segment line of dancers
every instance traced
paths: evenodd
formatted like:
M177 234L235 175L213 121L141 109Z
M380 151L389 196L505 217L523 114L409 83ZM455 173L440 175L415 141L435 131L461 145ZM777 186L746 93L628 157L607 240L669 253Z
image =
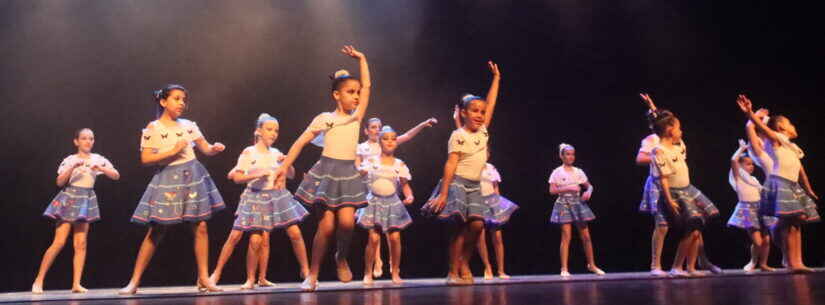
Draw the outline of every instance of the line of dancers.
M195 122L181 118L186 109L188 91L181 85L168 85L153 94L158 117L143 129L140 144L141 163L157 168L130 221L147 226L129 282L119 294L135 294L153 255L171 225L186 223L193 229L198 290L216 293L224 266L245 234L249 237L246 264L247 277L240 289L274 286L266 277L272 229L283 229L289 238L299 266L303 291L316 290L320 269L329 248L333 247L338 280L348 282L354 278L347 262L352 233L356 224L368 231L362 284L369 285L384 274L380 248L382 235L388 240L391 282L401 284L401 232L413 221L407 209L415 200L409 182L413 177L405 162L395 156L396 148L438 121L429 118L401 135L377 118L368 119L363 130L369 140L358 144L359 132L370 101L371 81L366 55L349 45L340 51L358 61L360 73L359 79L342 69L332 75L331 95L336 110L318 114L285 154L272 146L279 136L279 121L265 112L256 119L253 130L254 144L244 149L226 178L245 186L235 212L235 221L214 270L209 274L207 220L227 206L205 167L196 159L195 148L208 157L225 151L224 144L208 142ZM496 256L497 278L507 279L501 230L519 206L500 195L501 174L490 164L489 131L497 101L501 76L497 63L487 62L492 78L486 97L466 94L452 113L456 129L450 134L442 178L420 210L423 214L453 224L448 247L447 285L464 285L474 283L469 263L477 249L484 265L484 280L494 277L487 250L486 236L490 236ZM798 134L787 116L769 116L766 109L753 110L751 101L741 94L736 102L747 118L746 133L749 143L742 141L731 159L730 183L740 199L727 225L746 230L752 241L752 257L745 270L773 271L766 263L772 239L783 252L783 265L796 272L812 271L802 263L801 225L820 220L813 199L817 199L801 164L802 150L791 141ZM635 162L650 168L639 210L653 215L654 227L651 243L651 274L655 276L703 276L702 268L721 273L705 256L701 231L711 218L719 216L718 208L691 183L680 121L672 111L657 109L648 94L643 94L652 134L644 139ZM72 292L87 292L81 283L89 224L101 218L93 185L100 174L116 181L121 176L109 160L92 152L95 140L93 131L84 127L74 135L77 152L65 158L58 169L57 185L62 188L43 214L56 222L54 241L45 253L31 292L43 293L43 279L71 232L75 251ZM587 269L600 276L606 273L596 265L588 223L596 218L587 203L595 190L583 170L575 166L575 147L564 143L559 146L560 166L553 170L548 181L550 193L557 196L549 221L561 227L560 276L569 278L568 255L573 226L577 229L586 255ZM294 194L285 189L285 181L295 177L294 163L308 142L323 147L321 158L306 173ZM682 234L670 273L662 271L660 259L665 236L671 226ZM309 257L299 225L309 213L303 204L314 207L319 220ZM768 177L764 184L752 176L756 164Z

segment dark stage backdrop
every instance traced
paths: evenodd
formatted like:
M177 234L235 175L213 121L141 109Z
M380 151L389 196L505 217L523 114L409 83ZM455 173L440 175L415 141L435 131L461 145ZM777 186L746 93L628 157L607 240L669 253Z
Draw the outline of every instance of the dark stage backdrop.
M226 143L227 151L215 157L198 156L214 177L229 207L209 221L211 266L230 230L241 187L223 178L251 138L254 120L260 112L269 112L281 121L281 135L275 146L285 152L316 114L333 109L327 75L340 67L357 70L355 61L337 52L345 44L353 44L369 56L375 92L368 113L403 131L433 115L442 122L403 146L398 154L412 168L416 203L410 209L416 222L404 232L404 277L444 277L448 226L419 216L417 212L441 175L451 125L451 108L465 91L484 95L491 79L484 62L493 58L503 70L500 100L492 126L492 161L503 175L502 193L522 206L504 231L508 271L513 274L558 273L559 228L547 223L554 199L546 192L549 172L558 165L557 145L563 141L577 146L578 166L584 169L596 187L591 205L598 218L591 225L598 263L608 272L648 270L651 218L636 212L647 169L633 164L640 140L648 133L638 92L649 91L660 106L674 110L682 119L693 183L717 203L726 221L737 200L727 181L729 158L743 134L744 120L734 103L737 92L749 93L756 104L790 116L800 131L799 145L808 152L804 162L818 193L825 195L819 113L813 109L822 103L822 23L812 8L762 1L519 1L200 1L132 1L0 1L0 98L2 135L7 146L1 150L0 241L2 252L0 291L28 290L42 256L52 239L54 226L40 214L58 190L54 184L56 168L62 158L76 151L71 141L74 130L87 126L96 132L95 151L109 158L123 175L119 182L100 178L96 186L104 219L91 227L85 283L88 288L125 286L146 228L128 221L154 170L139 165L139 131L155 116L150 92L167 83L181 83L191 90L190 109L184 116L199 123L208 140ZM194 285L196 275L190 229L179 225L165 240L146 273L143 285ZM718 222L705 229L707 253L714 262L726 268L742 268L748 256L746 234ZM285 234L274 232L269 277L275 282L298 281L298 269ZM71 241L46 278L47 289L67 289L71 283ZM824 261L820 224L805 226L806 263L820 267ZM222 283L241 283L244 275L244 242L227 265ZM357 228L351 252L351 268L360 278L366 232ZM319 148L307 146L296 163L298 172L307 171L320 155ZM583 255L576 240L571 248L573 272L585 272ZM301 225L306 242L311 242L318 219L311 217ZM665 267L671 262L676 237L669 237L664 256ZM322 281L335 279L331 258L322 270Z

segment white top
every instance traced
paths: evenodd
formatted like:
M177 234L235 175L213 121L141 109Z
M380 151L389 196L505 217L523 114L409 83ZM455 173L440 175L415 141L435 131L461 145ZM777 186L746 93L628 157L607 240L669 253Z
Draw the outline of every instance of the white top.
M762 189L762 186L757 179L741 168L738 169L739 178L735 180L732 170L729 173L729 182L733 188L737 193L738 200L741 202L756 202L760 201L761 197L760 193Z
M480 184L481 188L481 196L487 196L495 193L495 188L494 183L500 183L502 180L500 175L496 168L490 163L486 163L486 165L482 173L481 178Z
M185 140L190 143L184 149L182 153L173 161L168 165L174 165L181 164L196 159L194 151L195 141L203 136L196 123L185 119L177 119L177 126L172 127L168 127L156 120L151 122L142 132L141 145L140 143L141 150L146 149L153 149L156 153L160 153L172 150L177 142L181 139Z
M372 193L381 196L389 196L395 194L401 186L401 179L411 180L411 174L409 169L403 161L396 158L392 165L381 164L380 157L371 157L363 160L360 170L368 172L368 184Z
M571 185L580 185L588 182L588 178L583 170L575 166L571 166L572 171L566 170L564 165L561 165L553 170L548 180L548 184L555 184L559 187L563 187Z
M681 188L690 185L689 171L686 162L686 147L683 142L682 145L674 146L671 150L661 145L657 145L654 151L662 151L661 156L657 156L654 152L653 159L655 161L650 164L651 176L667 179L670 187Z
M381 148L379 142L372 142L368 140L359 144L358 143L356 154L364 160L368 158L373 157L380 156L381 152Z
M268 152L260 152L254 145L248 147L243 150L233 171L242 171L245 175L256 174L265 171L276 171L281 165L279 160L284 154L280 152L277 148L269 147ZM274 189L275 180L273 174L252 180L247 183L247 186L254 189L267 190Z
M67 185L71 186L89 188L93 188L97 176L104 173L101 171L91 169L92 166L97 165L100 167L104 167L113 168L113 165L104 157L98 154L91 153L88 159L81 158L77 155L73 154L65 158L61 163L57 171L58 175L62 174L66 171L71 169L77 163L81 163L84 164L74 169L67 183Z
M649 135L642 140L641 143L640 147L639 152L643 152L648 154L652 154L653 148L654 150L655 146L659 144L660 138L655 133Z
M452 133L448 143L448 153L458 152L461 153L458 162L455 174L463 178L475 181L479 181L487 160L487 144L489 137L486 127L483 126L475 132L471 132L463 128L456 129Z
M761 168L765 173L766 176L770 176L773 170L774 163L770 156L766 153L764 149L764 144L763 149L761 154L756 154L752 147L754 145L760 145L757 143L751 143L747 150L749 155L754 162L754 164Z
M307 131L323 133L323 147L322 156L334 159L343 160L355 160L360 122L351 115L339 115L333 112L324 112L315 117L308 127Z
M765 151L770 156L773 161L773 169L770 173L792 181L798 181L800 171L802 166L800 159L804 156L804 152L795 144L790 141L786 135L777 132L777 137L779 137L779 145L775 145L770 141L765 141Z

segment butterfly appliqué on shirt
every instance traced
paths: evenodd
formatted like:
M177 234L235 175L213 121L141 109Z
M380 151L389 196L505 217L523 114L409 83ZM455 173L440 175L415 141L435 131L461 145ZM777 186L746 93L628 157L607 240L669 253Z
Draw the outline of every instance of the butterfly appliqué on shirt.
M334 122L327 122L324 124L328 127L326 128L332 128L334 126Z
M193 129L189 129L188 131L187 129L187 133L192 134L193 133Z
M162 139L166 139L168 136L168 134L163 134L161 135Z
M461 139L457 140L457 144L459 145L463 145L465 142L465 140L459 140Z
M182 131L181 133L176 133L176 134L179 138L183 136L183 135Z
M149 139L150 141L151 136L149 135L145 136L143 138L148 141Z
M480 145L480 140L476 140L475 143L475 145Z

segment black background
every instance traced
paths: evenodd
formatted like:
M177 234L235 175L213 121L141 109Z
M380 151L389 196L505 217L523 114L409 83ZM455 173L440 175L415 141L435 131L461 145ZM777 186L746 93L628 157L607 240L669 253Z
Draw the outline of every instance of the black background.
M151 92L167 83L181 83L190 90L190 110L183 116L197 122L209 141L225 142L227 151L215 157L200 156L230 207L209 221L211 266L230 230L241 187L224 179L242 149L250 143L256 115L266 111L281 120L281 135L275 146L285 152L317 113L333 110L327 75L342 67L357 72L357 62L337 52L345 44L353 44L369 56L374 86L368 116L378 116L398 130L405 130L432 115L442 121L401 148L398 154L411 167L415 192L414 224L404 231L403 275L407 277L442 277L446 269L446 225L421 217L415 212L427 197L443 171L452 106L465 91L485 95L490 79L485 60L498 61L503 74L499 104L491 127L492 159L504 178L502 193L521 206L504 232L510 274L558 273L559 229L547 223L554 199L547 192L547 177L558 164L557 145L562 141L576 145L578 161L596 187L591 206L598 218L591 226L598 264L608 272L648 270L652 221L636 211L647 169L633 164L640 140L648 134L638 93L647 90L661 107L671 109L680 116L688 145L692 182L718 204L724 218L704 231L708 254L714 262L726 268L739 268L746 263L748 239L742 231L723 226L737 199L727 182L728 160L743 132L744 119L734 104L736 93L747 92L757 105L788 115L801 133L797 142L808 154L803 161L818 194L823 194L821 125L817 123L822 94L822 23L812 7L765 1L511 1L263 1L6 1L0 2L0 121L6 146L1 152L0 247L3 255L0 291L28 290L44 252L52 240L54 225L40 215L56 192L55 171L62 158L77 151L70 141L76 128L93 128L97 141L94 151L108 157L121 172L121 181L97 180L103 220L92 225L84 284L92 288L126 285L145 229L128 221L153 171L138 164L139 131L155 117ZM143 285L194 285L196 275L190 229L179 225L164 241L144 277ZM297 281L298 269L285 233L273 233L269 278L276 282ZM71 275L70 242L46 279L46 289L69 288ZM807 264L822 266L821 224L806 226L803 237ZM243 282L245 246L242 242L226 268L222 284ZM357 228L350 262L357 279L361 276L365 232ZM308 145L295 165L303 173L317 160L321 150ZM571 247L571 271L584 272L584 259L577 240ZM301 227L309 248L317 220L312 216ZM670 235L663 257L668 268L676 241ZM334 268L328 263L322 269L322 280L334 280ZM771 263L779 264L775 248Z

